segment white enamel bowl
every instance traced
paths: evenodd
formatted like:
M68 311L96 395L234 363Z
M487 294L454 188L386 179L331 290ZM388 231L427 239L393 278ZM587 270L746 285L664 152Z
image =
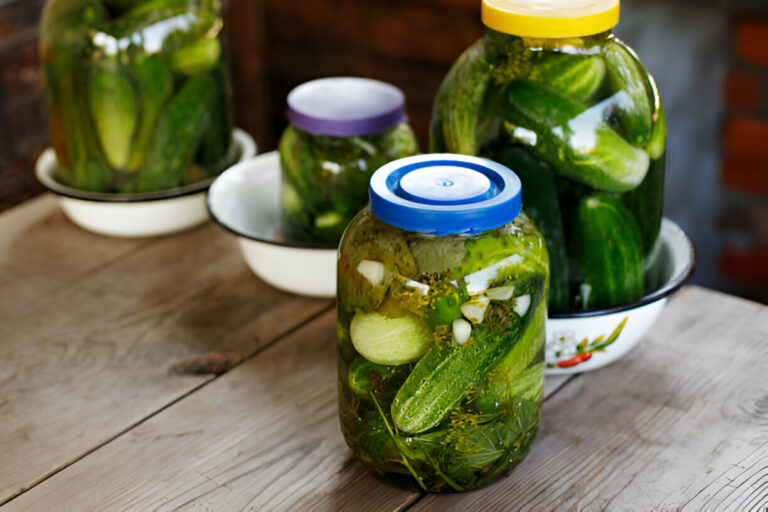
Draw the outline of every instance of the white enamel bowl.
M691 275L695 264L695 252L691 242L679 226L665 217L662 222L660 237L660 258L662 285L659 289L630 304L603 310L563 315L550 315L547 321L547 342L546 351L547 375L579 373L602 367L620 358L632 349L648 331L660 314L670 295L679 289Z
M65 186L57 180L57 161L53 149L49 148L42 153L36 164L36 178L47 188L59 196L62 209L68 218L84 229L103 235L126 238L160 236L182 231L204 223L209 219L205 198L213 178L168 191L142 194L115 194L87 192ZM242 130L237 129L233 131L234 140L240 149L240 163L256 155L256 144L252 137Z
M270 152L234 166L220 175L211 185L208 197L208 206L212 219L226 229L237 235L244 258L251 269L264 281L277 288L297 294L318 297L336 297L336 274L337 248L291 241L285 238L280 227L280 162L278 152Z

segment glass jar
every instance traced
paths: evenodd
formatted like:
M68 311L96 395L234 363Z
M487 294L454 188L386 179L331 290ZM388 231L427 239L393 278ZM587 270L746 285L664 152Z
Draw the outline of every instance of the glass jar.
M477 157L445 154L417 156L395 161L377 170L370 182L370 204L353 219L340 243L338 269L338 326L340 422L347 442L361 461L380 474L409 474L423 489L431 492L468 490L492 482L524 458L538 429L544 378L545 322L547 315L548 256L544 240L521 209L520 179L504 166Z
M367 202L368 182L374 171L390 161L416 154L418 150L416 139L406 120L404 95L396 87L374 80L349 77L335 77L311 81L297 87L288 95L288 116L291 123L284 132L279 143L282 171L281 180L283 232L293 241L314 242L337 245L349 221Z
M233 121L230 82L224 56L223 26L220 0L48 0L43 13L40 35L40 48L52 143L59 163L58 178L66 186L89 191L115 193L134 193L167 190L215 176L238 159L238 149L232 138Z
M551 260L550 313L562 313L607 308L632 302L658 286L658 237L662 215L665 151L665 129L664 114L656 84L633 51L610 32L618 20L619 0L576 2L569 0L482 0L482 18L488 33L460 57L444 80L436 99L431 128L431 150L482 155L511 167L523 181L525 209L546 238Z

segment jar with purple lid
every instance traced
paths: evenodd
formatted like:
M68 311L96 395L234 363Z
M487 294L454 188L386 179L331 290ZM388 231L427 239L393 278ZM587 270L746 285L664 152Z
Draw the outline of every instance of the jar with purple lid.
M334 77L315 80L296 87L288 96L288 116L290 124L284 132L279 143L282 171L281 191L283 232L292 241L337 245L350 219L368 202L368 183L373 172L388 162L418 153L416 138L407 122L404 95L397 87L375 80L350 77Z

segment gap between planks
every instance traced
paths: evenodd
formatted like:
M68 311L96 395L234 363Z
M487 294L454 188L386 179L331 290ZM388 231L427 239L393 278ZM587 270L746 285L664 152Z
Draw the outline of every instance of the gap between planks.
M326 306L316 313L276 337L271 341L259 347L255 351L221 374L215 375L195 386L176 398L100 443L38 480L22 491L0 502L1 507L30 491L46 481L97 451L113 442L168 409L189 397L201 389L209 385L236 368L257 357L280 342L332 310L335 306L335 302Z

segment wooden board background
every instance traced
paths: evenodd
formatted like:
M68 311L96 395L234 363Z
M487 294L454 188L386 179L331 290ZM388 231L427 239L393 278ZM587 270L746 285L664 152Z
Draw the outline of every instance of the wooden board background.
M247 358L313 316L332 307L332 302L298 297L272 289L252 275L240 257L234 237L211 224L181 235L153 240L117 240L86 233L64 218L52 196L46 195L0 217L0 346L0 504L126 431L213 378L205 364L224 359L235 363Z

